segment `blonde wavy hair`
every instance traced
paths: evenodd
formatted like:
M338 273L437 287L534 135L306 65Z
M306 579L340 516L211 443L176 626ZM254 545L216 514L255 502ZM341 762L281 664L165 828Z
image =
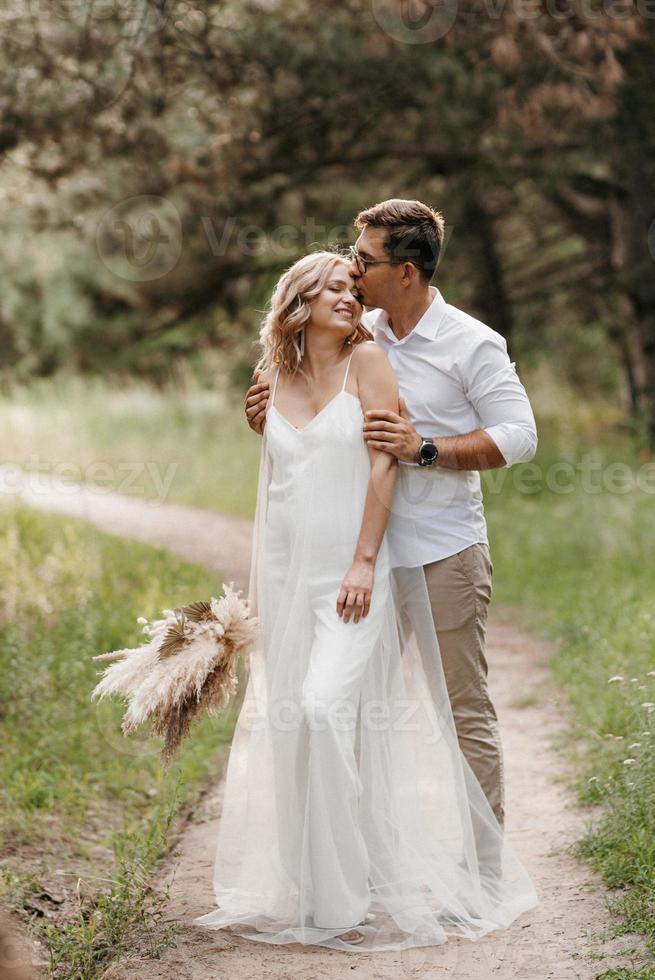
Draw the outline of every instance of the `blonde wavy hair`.
M324 288L335 266L340 263L348 266L349 260L345 255L328 251L317 251L304 256L293 264L281 277L273 290L269 310L264 317L259 337L261 356L254 371L264 371L274 365L280 365L285 372L295 374L300 368L302 357L300 341L304 329L311 319L311 303ZM353 346L372 339L372 335L361 323L361 305L355 308L354 329L345 342Z

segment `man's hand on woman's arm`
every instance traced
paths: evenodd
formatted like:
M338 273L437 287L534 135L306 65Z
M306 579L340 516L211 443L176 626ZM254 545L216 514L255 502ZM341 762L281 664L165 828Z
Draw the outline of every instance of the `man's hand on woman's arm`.
M364 436L369 447L388 453L402 462L418 464L418 451L422 442L422 435L417 432L411 420L404 401L401 396L399 414L390 411L374 410L366 412ZM496 443L482 428L457 436L437 436L433 433L424 433L433 439L440 453L432 469L442 468L458 470L482 470L505 466L505 460Z
M261 373L257 372L255 384L250 387L246 393L244 404L245 412L249 427L254 431L261 435L264 429L266 414L266 410L270 393L270 385L268 381L260 381Z
M510 361L505 340L496 333L475 345L460 359L459 366L464 391L480 422L480 428L459 435L443 436L433 432L417 432L401 399L400 413L375 410L366 413L365 437L369 446L391 454L404 463L418 463L417 453L422 437L432 437L440 454L431 469L484 470L530 461L534 457L537 446L536 424L527 394L515 370L515 363Z

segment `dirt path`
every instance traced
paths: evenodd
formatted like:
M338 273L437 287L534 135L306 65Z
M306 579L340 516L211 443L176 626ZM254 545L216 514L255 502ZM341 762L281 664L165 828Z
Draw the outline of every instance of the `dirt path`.
M564 698L553 686L548 669L549 645L518 629L503 611L494 610L489 626L489 676L500 723L505 755L507 810L506 831L533 879L540 900L538 906L522 916L507 930L491 934L476 943L452 940L443 946L384 954L343 954L333 950L263 946L222 931L214 932L192 925L192 919L214 907L211 882L222 782L206 797L196 822L188 827L155 885L171 887L166 917L183 925L177 947L158 960L131 960L112 966L102 980L215 980L228 976L236 980L333 978L354 970L365 980L391 980L397 976L475 980L591 980L605 969L630 965L629 951L635 945L631 937L603 940L611 919L606 907L607 892L599 878L571 855L571 844L582 835L588 813L578 808L565 786L567 767L556 745L566 728ZM105 531L159 544L214 570L228 570L240 587L247 581L249 523L186 507L148 504L142 500L81 488L67 494L26 489L20 494L24 502L41 509L86 518Z
M160 503L137 496L122 495L105 489L52 479L42 474L26 474L20 479L16 467L0 466L0 494L12 492L25 504L35 509L86 519L103 531L167 548L186 559L221 573L230 574L238 588L246 588L250 558L251 523L199 508Z

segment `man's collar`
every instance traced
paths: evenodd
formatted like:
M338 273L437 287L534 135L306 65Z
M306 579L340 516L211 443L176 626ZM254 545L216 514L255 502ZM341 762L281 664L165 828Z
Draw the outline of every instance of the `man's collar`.
M435 338L439 325L446 311L446 302L438 289L434 286L435 292L432 302L409 334L400 340L396 337L389 325L388 314L383 309L373 310L365 314L365 325L372 331L381 330L392 343L400 343L416 333L430 340Z

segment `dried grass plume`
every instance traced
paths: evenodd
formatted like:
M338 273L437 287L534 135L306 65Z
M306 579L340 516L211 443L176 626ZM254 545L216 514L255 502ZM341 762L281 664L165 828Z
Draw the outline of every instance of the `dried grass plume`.
M257 633L257 619L250 616L248 604L231 585L224 585L221 597L163 610L164 618L150 622L141 616L138 620L150 640L137 648L119 650L94 656L94 660L113 660L92 692L91 698L100 699L115 693L128 699L128 706L122 722L122 733L129 735L148 719L152 720L153 732L164 737L162 756L164 766L168 767L195 720L206 710L212 716L224 709L237 689L236 667L239 656L246 654L253 644Z

